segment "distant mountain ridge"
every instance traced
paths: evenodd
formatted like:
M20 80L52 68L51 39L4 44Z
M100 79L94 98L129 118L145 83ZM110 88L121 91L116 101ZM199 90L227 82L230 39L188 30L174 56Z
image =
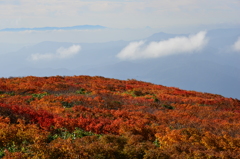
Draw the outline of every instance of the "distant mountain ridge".
M10 31L14 32L25 31L31 30L29 31L40 31L55 30L90 30L103 29L108 28L103 26L97 25L78 25L78 26L62 27L46 27L30 28L7 28L0 30L1 31Z

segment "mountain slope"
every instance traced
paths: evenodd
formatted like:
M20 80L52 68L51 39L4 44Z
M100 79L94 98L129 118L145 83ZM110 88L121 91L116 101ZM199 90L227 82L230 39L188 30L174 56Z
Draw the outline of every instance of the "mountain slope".
M240 130L240 100L229 98L214 94L182 90L177 88L164 86L135 80L120 80L101 77L79 76L66 76L38 77L31 76L20 78L0 78L0 157L5 159L8 158L67 158L114 158L118 159L125 158L131 159L140 158L154 159L159 158L220 158L239 158L240 140L239 132Z

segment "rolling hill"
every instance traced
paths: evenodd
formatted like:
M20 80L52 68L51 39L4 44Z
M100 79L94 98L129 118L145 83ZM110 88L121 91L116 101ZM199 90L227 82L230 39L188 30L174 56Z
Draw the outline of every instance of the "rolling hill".
M106 78L98 76L62 76L40 77L29 76L23 77L0 78L0 158L7 158L90 158L122 159L127 158L131 159L140 158L148 159L215 158L239 158L240 142L240 137L239 133L240 129L240 100L229 98L214 94L182 90L178 88L160 85L134 80L121 80Z

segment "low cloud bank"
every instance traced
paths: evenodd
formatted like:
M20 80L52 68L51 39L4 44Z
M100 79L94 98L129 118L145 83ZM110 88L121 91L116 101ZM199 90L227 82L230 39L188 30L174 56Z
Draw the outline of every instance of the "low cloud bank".
M75 55L81 50L81 46L79 45L72 45L72 46L68 48L60 47L60 48L56 50L56 53L40 54L39 53L33 54L31 55L30 60L36 61L40 60L44 60L59 59L63 59L71 57Z
M113 29L107 28L105 29L99 29L95 30L91 29L87 30L53 30L41 31L31 30L15 32L5 31L0 31L0 43L26 43L33 44L40 43L43 41L68 42L75 43L100 43L112 41L118 41L120 40L131 41L135 39L142 39L150 36L155 33L161 31L158 29L153 29L155 28L147 29L148 28L140 29Z
M147 44L143 41L136 42L132 42L121 51L117 56L119 58L125 60L129 59L130 60L140 59L151 58L155 58L169 55L178 54L189 53L199 51L204 48L208 41L206 37L206 31L202 31L194 35L191 35L187 37L177 37L162 41L156 42L151 42Z
M234 51L240 51L240 36L237 41L234 43L233 48Z

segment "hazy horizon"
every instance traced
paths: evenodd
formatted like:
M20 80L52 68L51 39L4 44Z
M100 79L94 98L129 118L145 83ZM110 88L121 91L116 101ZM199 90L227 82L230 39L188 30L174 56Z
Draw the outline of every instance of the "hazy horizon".
M229 28L240 27L240 22L239 18L240 12L240 2L237 0L221 1L217 0L207 1L194 0L176 1L172 2L165 0L160 1L156 0L113 0L81 0L77 1L71 0L67 1L63 0L46 1L40 0L33 1L27 0L2 0L0 3L0 30L11 28L32 28L55 27L69 27L83 25L98 25L106 27L108 29L86 30L46 30L36 31L30 30L17 32L5 31L0 31L0 43L38 43L44 41L73 42L102 42L122 40L130 41L145 38L157 32L162 32L176 34L191 34L203 31L220 28Z

